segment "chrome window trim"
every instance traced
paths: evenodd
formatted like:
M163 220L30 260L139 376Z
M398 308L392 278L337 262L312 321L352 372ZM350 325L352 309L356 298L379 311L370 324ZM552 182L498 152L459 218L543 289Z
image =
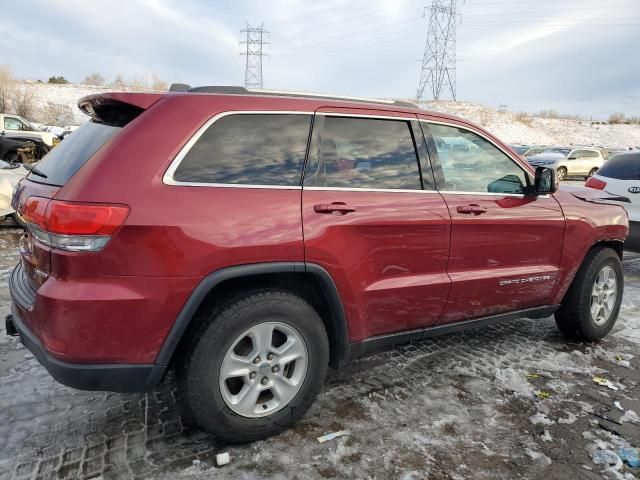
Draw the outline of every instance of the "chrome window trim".
M534 195L520 194L508 193L486 192L458 191L441 190L437 191L442 194L459 195L470 195L487 196L510 197L516 197L523 198ZM536 198L549 198L548 194L543 195L535 195Z
M285 111L263 110L233 110L219 113L215 115L205 122L181 149L178 153L165 172L162 178L162 182L166 185L175 186L214 187L237 188L245 188L284 189L299 190L303 187L299 185L263 185L241 184L215 183L203 182L185 182L174 180L174 174L180 165L193 146L210 126L220 119L232 115L258 114L273 115L302 115L313 116L315 112L305 111Z
M329 112L315 111L316 115L330 116L335 117L342 117L355 118L372 119L395 120L403 121L405 122L418 120L417 114L412 117L398 116L376 115L370 115L359 113L355 114L351 113ZM333 107L320 107L323 108L335 108Z
M421 193L436 194L440 193L436 190L426 190L420 189L416 190L408 189L385 189L367 188L345 187L328 187L306 186L302 186L303 190L316 191L339 191L370 192L384 192L407 193Z

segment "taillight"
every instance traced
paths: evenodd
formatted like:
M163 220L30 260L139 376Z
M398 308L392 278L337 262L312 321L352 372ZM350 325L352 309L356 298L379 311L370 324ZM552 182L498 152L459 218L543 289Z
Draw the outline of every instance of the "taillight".
M20 210L20 215L34 237L45 245L70 251L100 251L110 239L112 234L123 224L129 212L129 206L95 203L66 202L39 197L29 197Z
M607 183L606 182L594 177L589 177L585 183L585 187L588 187L600 190L602 190L606 187Z

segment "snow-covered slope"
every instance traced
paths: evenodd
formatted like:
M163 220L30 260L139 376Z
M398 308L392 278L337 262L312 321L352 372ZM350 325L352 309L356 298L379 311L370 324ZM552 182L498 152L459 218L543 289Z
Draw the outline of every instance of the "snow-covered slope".
M464 102L440 101L420 105L425 109L459 116L482 126L505 142L523 144L575 145L621 148L640 147L640 125L613 125L593 123L585 120L542 118L517 114L510 112L501 112L492 108L477 104Z
M474 103L464 102L439 101L420 105L425 109L457 115L482 126L507 143L599 146L617 148L640 147L640 125L603 125L585 121L562 119L540 118L499 111L493 108ZM85 121L87 117L77 109L77 100L85 95L114 90L109 88L85 85L66 84L62 85L33 82L20 82L19 88L27 88L33 91L35 108L31 120L47 123L51 122L51 117L60 110L65 110L67 115L71 117L76 124Z

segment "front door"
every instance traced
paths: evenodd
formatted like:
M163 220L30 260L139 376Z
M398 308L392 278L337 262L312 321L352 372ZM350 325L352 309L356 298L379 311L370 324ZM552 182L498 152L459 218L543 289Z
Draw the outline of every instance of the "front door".
M450 221L446 205L442 197L434 188L424 142L417 119L386 111L364 110L362 115L344 114L336 108L316 113L310 150L303 187L302 212L306 262L317 264L326 269L337 284L349 323L351 342L377 335L424 327L436 323L442 312L451 286L446 271L449 245ZM420 160L425 171L424 188L420 174Z
M564 217L558 202L551 196L535 196L530 194L533 181L529 172L485 135L461 125L421 122L430 143L437 154L433 160L440 191L446 201L452 221L450 256L447 269L452 282L451 294L440 322L444 323L525 309L548 304L558 274L564 229Z

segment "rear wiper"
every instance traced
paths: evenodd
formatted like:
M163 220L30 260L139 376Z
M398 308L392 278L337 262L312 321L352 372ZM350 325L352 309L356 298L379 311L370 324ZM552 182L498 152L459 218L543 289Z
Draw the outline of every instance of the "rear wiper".
M48 178L48 176L44 173L37 169L37 167L33 165L24 162L23 166L32 173L43 178Z

